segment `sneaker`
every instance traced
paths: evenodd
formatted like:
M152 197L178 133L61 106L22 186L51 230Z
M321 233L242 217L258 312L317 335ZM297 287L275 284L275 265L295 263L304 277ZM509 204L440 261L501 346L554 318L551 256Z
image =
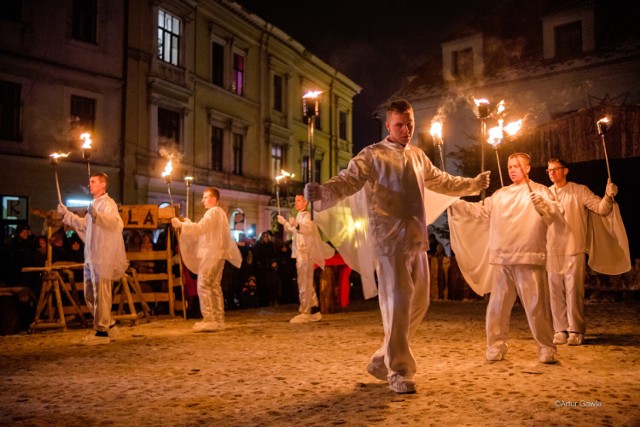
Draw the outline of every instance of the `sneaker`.
M306 313L302 313L290 319L290 323L297 323L295 324L304 323L308 323L312 321L311 317L313 316L311 315Z
M202 321L194 324L193 329L196 332L212 332L225 329L224 323L217 322L213 321Z
M577 346L582 344L584 335L580 333L570 332L568 337L567 342L569 346Z
M563 331L561 332L557 332L554 334L553 343L556 344L566 344L567 342L567 333Z
M390 389L399 394L411 394L416 393L416 386L415 382L402 376L398 374L392 374L388 379Z
M374 364L371 360L366 368L368 373L377 379L381 381L388 381L388 371L385 365Z
M321 312L318 311L317 313L311 314L309 318L311 322L316 322L321 320L322 319L322 315Z
M486 359L489 361L498 361L503 360L503 359L506 354L508 350L508 346L505 344L503 348L497 347L492 348L488 348L486 352Z
M107 336L98 336L94 334L92 334L84 337L81 342L81 345L88 346L101 345L110 343L110 338Z
M549 348L542 348L539 353L539 361L542 363L549 364L553 364L557 363L557 361L556 354L554 350Z

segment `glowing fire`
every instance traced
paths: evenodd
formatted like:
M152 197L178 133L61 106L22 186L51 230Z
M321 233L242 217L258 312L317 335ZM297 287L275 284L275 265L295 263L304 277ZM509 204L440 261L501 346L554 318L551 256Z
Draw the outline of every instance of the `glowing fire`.
M171 159L169 159L161 176L167 180L170 180L171 178L171 173L173 168Z
M502 100L498 103L496 110L496 114L498 115L501 115L506 109L505 102L506 101Z
M320 91L308 91L303 97L303 99L314 98L316 98L322 93L324 92Z
M509 136L514 136L520 131L522 127L523 121L522 119L515 121L508 124L503 128L504 133Z
M476 105L476 106L487 105L489 104L489 102L488 100L483 98L484 99L475 99L474 97L474 101Z
M597 121L597 127L599 135L602 135L606 133L609 129L611 125L611 121L608 117L604 117Z
M278 183L282 180L284 180L292 178L296 175L294 174L292 174L282 169L281 170L281 175L276 176L275 179Z
M55 165L56 164L58 164L58 160L66 158L70 153L65 154L63 153L58 152L56 153L50 154L49 157L51 157L51 163Z
M185 176L184 179L186 186L189 187L191 183L194 179L194 177L192 176Z
M442 143L442 131L443 127L442 123L438 121L434 121L431 125L430 132L434 140L434 144L437 140L438 143Z
M501 126L497 126L490 129L489 130L489 135L487 141L490 144L495 147L496 147L502 142L503 136L503 130Z
M84 141L84 142L81 148L84 149L89 149L93 148L91 146L92 142L90 133L86 132L80 135L80 139Z

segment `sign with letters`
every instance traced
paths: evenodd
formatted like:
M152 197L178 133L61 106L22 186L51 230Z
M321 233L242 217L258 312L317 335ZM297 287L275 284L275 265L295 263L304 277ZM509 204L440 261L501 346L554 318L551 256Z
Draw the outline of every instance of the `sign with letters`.
M158 220L159 218L157 205L122 205L119 209L120 214L124 224L124 228L131 228L154 229L158 228Z
M2 195L2 219L6 221L27 221L29 212L28 209L28 197L18 196Z

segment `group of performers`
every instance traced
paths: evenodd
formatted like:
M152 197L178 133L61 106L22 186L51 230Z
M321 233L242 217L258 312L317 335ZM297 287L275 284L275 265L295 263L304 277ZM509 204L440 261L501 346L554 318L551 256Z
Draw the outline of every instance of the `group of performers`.
M293 255L296 259L300 302L299 312L290 323L316 322L322 319L313 283L314 264L322 266L334 251L320 239L320 228L352 267L361 273L366 298L378 294L384 332L383 342L370 358L366 371L398 393L415 393L417 364L409 345L429 307L428 223L448 207L452 245L465 279L479 295L490 293L486 317L487 361L499 361L507 355L510 312L518 297L524 307L541 363L557 363L556 348L558 344L581 345L586 329L583 306L586 252L592 269L609 274L619 274L630 269L628 246L614 197L618 188L609 181L604 198L597 197L587 187L566 181L569 169L561 159L550 159L547 171L553 184L550 188L529 179L530 159L524 152L510 155L507 168L512 183L477 204L459 200L459 196L476 195L489 186L490 172L483 172L473 178L455 177L435 167L422 150L410 144L415 127L413 108L406 100L391 102L386 117L387 138L365 148L351 160L347 168L323 184L309 183L295 201L297 216L288 220L279 215L276 220L294 237ZM92 174L89 187L94 199L83 219L59 205L64 223L74 227L85 239L85 296L94 316L95 335L85 337L84 344L107 344L110 338L111 281L119 279L127 266L122 235L123 225L114 202L106 192L108 180L105 174ZM171 225L180 231L180 251L185 266L198 275L197 288L203 320L193 326L200 333L224 329L224 305L220 283L225 259L239 268L243 259L231 236L226 214L218 205L220 194L216 188L206 188L201 201L207 210L199 223L174 218ZM361 215L369 231L344 237L345 227L335 226L346 214ZM609 236L610 250L598 252L593 245L594 236ZM321 215L314 221L306 207L310 201ZM588 230L599 227L601 231L588 234Z

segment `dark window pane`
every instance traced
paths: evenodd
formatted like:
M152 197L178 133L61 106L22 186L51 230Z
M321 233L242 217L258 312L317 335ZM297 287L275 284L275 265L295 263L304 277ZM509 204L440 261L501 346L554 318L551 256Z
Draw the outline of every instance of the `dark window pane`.
M96 43L97 27L97 0L73 0L72 8L72 36L74 39L92 43Z
M0 81L0 139L4 140L17 141L21 140L20 126L21 116L21 85L9 82Z

